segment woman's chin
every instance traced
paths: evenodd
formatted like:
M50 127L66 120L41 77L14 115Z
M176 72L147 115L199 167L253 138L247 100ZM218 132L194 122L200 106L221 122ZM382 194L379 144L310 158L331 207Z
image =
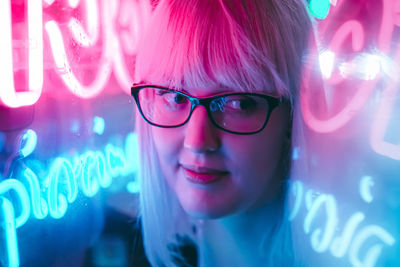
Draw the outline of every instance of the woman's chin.
M226 216L227 215L223 214L213 211L209 211L189 210L185 210L189 217L194 218L192 219L205 220L218 219Z
M178 178L173 182L169 183L176 195L184 211L191 217L197 219L216 219L228 216L233 214L240 210L240 206L243 201L241 192L238 192L233 184L230 176L228 175L220 177L214 181L206 183L200 183L187 178L184 173L180 172L176 177Z
M215 203L204 201L197 201L193 198L188 201L185 199L181 199L180 203L183 209L191 218L196 219L219 219L231 215L235 213L235 205L231 205L231 203Z

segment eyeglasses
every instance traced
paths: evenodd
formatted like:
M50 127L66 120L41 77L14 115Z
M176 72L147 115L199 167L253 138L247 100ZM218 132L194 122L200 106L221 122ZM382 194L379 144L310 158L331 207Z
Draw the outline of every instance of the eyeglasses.
M235 93L221 94L210 97L206 97L202 98L194 97L180 91L170 89L165 87L152 85L134 85L131 89L131 93L137 104L140 113L146 122L154 126L166 128L173 128L181 126L188 122L195 107L200 105L205 107L211 122L218 128L227 132L235 134L246 135L258 133L264 129L269 119L272 110L280 104L280 99L262 94L252 93Z

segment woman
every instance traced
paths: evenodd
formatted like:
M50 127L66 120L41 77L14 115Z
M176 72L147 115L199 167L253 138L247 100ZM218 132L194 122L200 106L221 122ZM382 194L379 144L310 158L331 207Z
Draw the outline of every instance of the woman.
M190 261L203 266L292 266L294 259L289 230L284 219L286 186L285 179L288 175L289 163L292 114L297 97L302 55L306 47L310 23L306 10L301 0L161 0L156 7L138 49L135 73L135 84L132 89L138 108L137 129L142 157L139 179L141 188L141 215L145 252L153 266L188 266ZM180 242L187 239L196 244L198 259L187 259L179 248Z

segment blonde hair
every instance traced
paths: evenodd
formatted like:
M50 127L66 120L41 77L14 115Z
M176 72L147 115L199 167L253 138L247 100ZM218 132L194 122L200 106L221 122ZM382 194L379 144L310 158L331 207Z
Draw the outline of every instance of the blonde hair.
M161 0L155 9L143 36L139 43L135 69L135 81L152 83L177 88L200 87L206 85L224 86L238 90L252 91L259 90L285 98L294 104L297 94L303 53L307 45L310 22L302 0ZM149 126L137 115L136 124L141 154L141 169L139 174L140 190L140 208L144 243L146 254L152 265L172 265L167 245L181 228L189 228L190 220L183 212L176 198L166 184L160 169Z

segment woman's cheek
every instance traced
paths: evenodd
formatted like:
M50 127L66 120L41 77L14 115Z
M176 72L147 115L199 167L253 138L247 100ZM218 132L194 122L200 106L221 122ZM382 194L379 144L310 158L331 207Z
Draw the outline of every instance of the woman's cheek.
M160 162L166 162L172 163L178 160L182 145L183 140L181 140L179 131L176 131L176 129L170 129L155 127L154 126L152 130L155 148L159 158Z

